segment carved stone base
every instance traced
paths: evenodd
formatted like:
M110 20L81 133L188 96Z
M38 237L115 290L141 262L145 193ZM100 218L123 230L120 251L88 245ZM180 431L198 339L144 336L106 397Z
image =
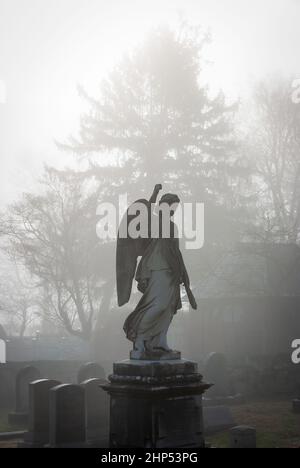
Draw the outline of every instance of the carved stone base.
M181 358L181 353L178 351L173 350L167 351L144 351L142 352L138 350L133 350L130 352L130 356L131 360L144 360L149 361L156 360L154 361L176 360L180 360Z
M114 373L109 377L110 383L101 387L108 392L111 398L110 431L110 448L201 448L205 446L203 431L202 395L211 385L203 382L202 377L197 371L197 364L191 361L181 360L143 361L128 360L114 363Z

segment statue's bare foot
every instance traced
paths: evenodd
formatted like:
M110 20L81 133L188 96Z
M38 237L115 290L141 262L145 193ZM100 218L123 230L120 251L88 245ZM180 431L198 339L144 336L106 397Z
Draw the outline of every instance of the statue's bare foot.
M169 360L176 360L181 359L181 353L177 351L171 350L173 351L167 351L162 348L154 348L150 351L151 350L145 350L144 352L139 350L135 350L131 351L130 356L131 359L136 360L152 360L156 361Z
M144 340L140 339L138 340L136 340L134 344L134 351L136 351L142 353L146 351L146 342Z
M151 347L150 341L145 341L144 343L144 347L146 352L151 353L155 352L155 349L152 345Z

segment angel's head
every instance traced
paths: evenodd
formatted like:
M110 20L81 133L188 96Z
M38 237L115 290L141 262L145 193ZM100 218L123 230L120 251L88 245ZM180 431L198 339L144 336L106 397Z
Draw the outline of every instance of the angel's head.
M173 217L180 202L180 201L179 197L175 194L167 193L168 194L164 194L160 200L159 205L166 204L173 209L170 210L170 216Z

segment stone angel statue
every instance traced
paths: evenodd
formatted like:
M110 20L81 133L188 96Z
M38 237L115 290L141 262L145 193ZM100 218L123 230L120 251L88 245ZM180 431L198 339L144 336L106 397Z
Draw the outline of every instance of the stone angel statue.
M143 294L135 309L127 318L124 325L124 330L128 339L133 342L132 359L180 359L180 353L169 348L167 341L167 333L173 317L182 306L180 291L180 284L184 285L192 308L197 310L197 305L190 287L189 277L179 247L179 242L173 217L180 201L177 195L171 194L164 194L157 205L158 193L162 190L162 185L156 185L150 200L140 199L133 205L144 206L146 214L139 222L147 222L147 235L140 236L136 235L130 235L128 227L137 215L134 211L129 208L120 225L117 243L117 285L118 303L121 307L129 301L134 277L137 282L138 290ZM158 233L153 238L152 231L153 219L158 225ZM162 224L169 223L168 236L163 235ZM164 204L168 206L167 215L167 220L161 215L167 212L161 208ZM123 234L126 229L126 236L120 235L121 229ZM158 214L154 213L158 208Z

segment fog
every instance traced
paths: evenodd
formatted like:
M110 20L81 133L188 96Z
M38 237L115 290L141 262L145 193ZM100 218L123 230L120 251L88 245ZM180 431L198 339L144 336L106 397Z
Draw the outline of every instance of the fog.
M294 80L300 77L298 58L300 1L291 0L209 0L128 1L72 0L0 0L0 163L0 248L3 259L0 271L0 309L7 334L27 341L42 335L51 340L70 339L66 346L79 341L78 352L86 353L90 343L97 359L105 357L109 363L127 354L129 345L123 333L123 321L139 300L135 282L130 304L121 310L117 307L115 263L116 243L96 236L99 202L118 202L119 195L128 194L128 202L150 197L155 185L162 184L163 193L177 193L182 203L204 203L203 248L184 252L193 291L199 304L199 313L189 309L187 298L183 291L183 310L172 327L172 344L193 358L201 359L213 350L223 352L232 358L254 354L265 355L288 354L300 319L294 313L298 306L300 270L300 145L299 105L292 97ZM279 326L270 327L275 313ZM262 314L264 326L259 325Z
M125 53L138 44L150 29L161 24L175 25L180 16L211 31L213 41L206 51L207 63L203 80L208 82L212 90L223 89L229 99L247 96L256 80L276 72L288 76L293 75L300 76L298 45L300 41L299 19L300 5L299 0L255 0L250 2L246 0L181 0L149 1L140 0L120 1L82 0L0 0L0 109L1 137L0 141L1 169L0 198L1 204L14 199L15 195L32 184L33 177L37 176L44 162L61 166L72 164L72 159L57 149L54 140L65 141L69 134L76 134L79 126L79 116L83 109L83 104L77 93L77 85L81 84L92 95L96 92L101 79Z

